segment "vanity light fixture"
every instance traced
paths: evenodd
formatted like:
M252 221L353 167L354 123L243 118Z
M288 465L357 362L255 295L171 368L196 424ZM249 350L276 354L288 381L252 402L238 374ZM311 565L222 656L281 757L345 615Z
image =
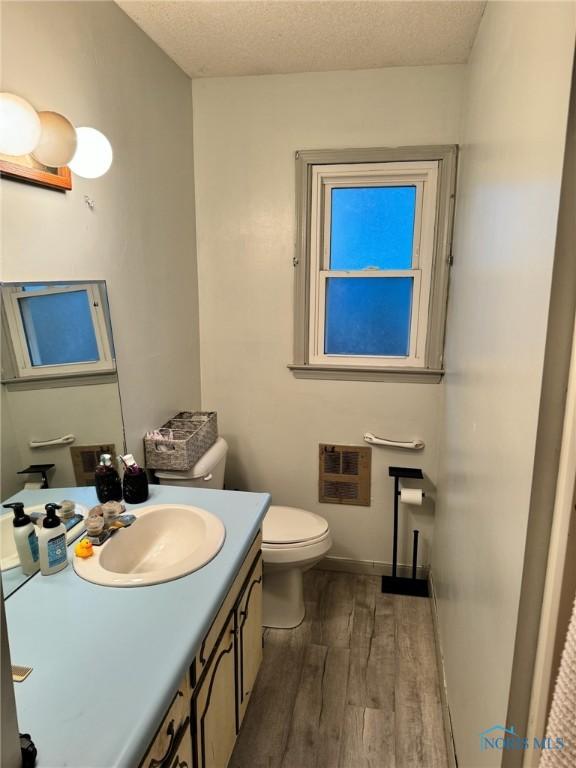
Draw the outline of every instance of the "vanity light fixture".
M75 127L65 116L53 111L37 112L31 104L21 97L11 93L0 92L0 154L18 157L31 154L33 158L48 168L61 168L67 165L76 175L89 179L97 178L105 174L111 166L113 158L112 146L104 134L92 127Z
M77 137L75 129L71 122L61 114L51 111L43 111L38 113L42 127L40 139L32 154L34 158L44 165L50 167L59 167L67 165L73 157L77 146Z
M72 159L68 164L70 168L76 175L90 179L97 178L105 174L111 166L113 158L113 153L111 145L107 138L99 131L91 127L80 127L76 129L77 141L77 149Z
M35 109L24 99L14 94L1 91L0 96L0 153L7 155L20 156L32 152L37 146L41 133L41 121Z

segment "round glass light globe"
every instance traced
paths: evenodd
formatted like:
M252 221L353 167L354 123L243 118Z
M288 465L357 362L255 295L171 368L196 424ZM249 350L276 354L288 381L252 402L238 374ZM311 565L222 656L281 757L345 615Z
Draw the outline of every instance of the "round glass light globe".
M39 142L32 154L34 158L44 165L56 168L67 165L75 154L77 143L76 132L69 120L59 113L48 111L38 112L42 129Z
M100 177L108 171L112 163L113 157L112 147L106 136L96 129L89 127L76 127L77 147L75 154L68 164L70 169L78 176L91 179Z
M0 95L0 153L8 155L19 156L28 154L36 148L41 134L41 123L36 110L24 99L14 94L3 92Z

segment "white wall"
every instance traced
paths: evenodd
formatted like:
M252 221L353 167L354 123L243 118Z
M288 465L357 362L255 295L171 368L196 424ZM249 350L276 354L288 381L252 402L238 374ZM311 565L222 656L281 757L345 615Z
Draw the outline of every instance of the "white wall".
M113 166L104 178L89 181L74 177L73 190L65 194L8 180L2 180L2 276L3 281L105 279L107 283L129 450L140 455L143 433L183 408L198 407L200 396L197 319L197 282L195 256L191 95L188 77L112 2L22 2L2 4L2 89L27 97L36 108L60 111L78 125L91 125L103 131L110 139L115 153ZM84 202L85 193L96 202L94 212Z
M75 435L75 446L114 443L117 455L122 452L124 438L122 426L122 415L117 382L108 382L89 386L71 386L56 388L16 390L10 389L4 393L2 417L3 430L1 488L1 497L4 499L22 489L24 482L40 480L39 476L19 476L14 473L14 460L17 456L17 471L33 463L52 463L56 465L49 475L50 487L74 487L76 483L69 447L65 446L37 449L31 449L28 442L47 440L67 434Z
M390 561L392 484L387 475L388 464L421 465L432 479L436 479L438 419L441 385L296 380L286 367L292 360L293 268L295 229L295 151L300 149L457 143L464 68L457 66L195 80L193 84L195 169L199 279L202 289L200 298L203 407L218 410L220 429L232 447L227 481L230 487L272 491L274 503L300 506L328 517L335 538L334 555L365 560ZM318 446L319 442L360 444L366 430L398 439L421 437L427 442L424 454L416 456L380 448L373 451L372 504L371 508L318 504ZM429 506L414 518L430 543L432 522Z
M456 218L455 244L446 351L445 404L442 455L432 568L439 601L440 630L445 662L448 693L459 763L466 768L501 765L501 752L479 750L479 732L495 724L505 724L506 718L530 497L552 267L553 261L575 30L575 5L566 3L488 3L469 65Z

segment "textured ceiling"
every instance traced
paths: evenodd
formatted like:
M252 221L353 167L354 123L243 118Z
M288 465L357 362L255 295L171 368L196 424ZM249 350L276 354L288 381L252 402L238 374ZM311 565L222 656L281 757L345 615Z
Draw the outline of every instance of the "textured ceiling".
M191 77L208 77L377 68L381 67L461 63L466 62L486 3L471 0L439 2L435 0L164 0L117 0L119 6Z

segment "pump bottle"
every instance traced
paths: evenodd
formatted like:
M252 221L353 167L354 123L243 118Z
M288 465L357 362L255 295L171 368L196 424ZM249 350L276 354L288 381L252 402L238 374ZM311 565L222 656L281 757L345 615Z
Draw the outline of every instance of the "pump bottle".
M22 502L14 502L14 503L2 505L6 508L11 508L14 513L13 525L14 527L14 537L16 548L24 574L30 576L37 572L40 566L38 540L36 534L36 529L29 516L25 514L24 505Z
M63 569L68 565L66 539L66 529L57 514L57 510L61 508L58 505L50 503L45 505L46 515L43 521L41 530L38 535L40 563L40 567L42 575L50 575Z

